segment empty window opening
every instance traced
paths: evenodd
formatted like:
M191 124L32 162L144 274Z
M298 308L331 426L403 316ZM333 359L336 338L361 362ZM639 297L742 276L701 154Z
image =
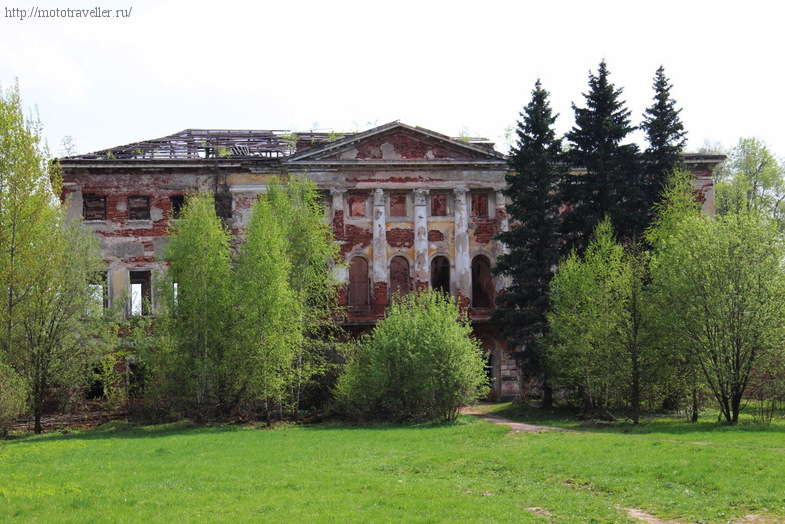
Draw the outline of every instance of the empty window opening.
M390 204L390 211L389 215L392 217L403 217L407 216L407 211L406 207L407 196L404 194L393 194L389 196Z
M450 294L450 264L448 259L443 256L436 256L431 263L431 288L442 292L448 295Z
M94 220L106 220L106 196L89 195L83 195L83 216L85 221Z
M492 307L494 294L494 289L491 272L490 263L486 256L481 255L474 258L472 262L472 307L479 308L488 308Z
M215 207L216 213L219 218L226 219L230 219L232 216L232 195L220 194L222 195L215 195Z
M129 271L130 287L130 311L131 315L149 315L151 312L152 296L151 279L151 271Z
M89 299L87 315L99 315L103 309L108 308L108 296L107 273L103 272L98 272L91 277L88 286Z
M351 260L349 268L348 305L350 309L359 310L367 310L370 306L370 285L368 271L368 263L363 257L356 257Z
M488 217L488 195L485 193L471 193L471 216L481 218Z
M390 263L390 297L398 296L402 296L409 293L410 289L409 264L407 260L401 256L395 256Z
M183 209L185 204L185 196L181 195L170 196L171 216L172 219L176 219L180 218Z
M129 215L129 219L134 220L150 220L150 198L145 196L128 197Z
M349 217L366 217L366 195L348 195L349 213Z
M447 194L435 194L431 196L431 216L447 216Z

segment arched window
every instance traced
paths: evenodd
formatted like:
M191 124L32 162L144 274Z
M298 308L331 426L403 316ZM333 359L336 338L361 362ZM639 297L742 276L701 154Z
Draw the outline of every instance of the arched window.
M489 259L481 254L472 261L471 273L472 271L472 307L477 308L488 308L492 307L494 294L494 289Z
M397 294L402 296L409 293L410 289L409 264L405 257L397 256L390 261L390 285L389 292L391 298Z
M448 259L443 256L435 256L431 263L431 289L438 290L448 295L450 294L450 264Z
M353 257L349 265L348 305L350 309L359 310L364 310L369 308L370 304L370 288L368 274L368 262L362 257Z

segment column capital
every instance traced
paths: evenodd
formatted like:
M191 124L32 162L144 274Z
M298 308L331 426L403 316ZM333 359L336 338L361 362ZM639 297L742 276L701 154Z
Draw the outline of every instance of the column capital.
M332 188L334 189L330 189L330 194L334 196L338 195L339 196L345 194L347 191L347 189L338 189Z
M385 205L386 201L386 194L384 190L380 188L374 189L374 193L373 197L375 206Z
M413 190L414 194L414 206L424 206L428 204L426 200L429 193L429 189L425 188L417 188Z

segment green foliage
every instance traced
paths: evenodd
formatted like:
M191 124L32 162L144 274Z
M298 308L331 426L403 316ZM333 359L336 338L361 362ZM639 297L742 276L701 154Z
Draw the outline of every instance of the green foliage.
M585 173L565 177L561 190L563 201L572 206L563 216L563 231L568 250L575 246L580 252L586 248L595 227L605 216L609 216L613 225L621 238L633 238L642 233L648 220L648 209L642 205L643 195L638 149L635 143L622 143L635 128L630 123L630 113L621 99L622 89L609 82L609 72L603 59L596 75L589 73L589 92L584 95L586 107L580 108L573 104L575 115L575 126L565 135L570 145L568 158L573 167L585 169Z
M639 282L627 282L630 268L621 245L615 242L610 221L606 219L599 224L583 258L575 251L559 264L559 269L552 282L553 311L548 315L551 332L548 360L549 373L555 385L566 384L580 395L584 408L591 411L620 405L624 401L629 367L619 340L631 318L627 318L623 302L637 289ZM632 284L635 289L627 289Z
M495 273L511 277L511 283L503 292L496 315L505 326L505 332L516 345L525 347L517 364L527 376L541 377L543 370L540 347L542 338L547 331L546 312L550 309L549 286L558 257L559 242L557 237L559 196L554 190L565 175L561 152L561 141L556 138L553 127L556 117L552 112L548 99L548 93L537 80L531 100L522 113L516 129L517 142L510 155L510 165L514 172L506 176L507 187L503 193L511 200L506 209L512 223L511 229L496 236L509 248L509 253L498 257Z
M736 146L727 152L729 158L715 171L716 187L716 210L719 215L751 211L765 213L777 221L781 231L785 229L785 215L782 208L782 202L785 197L785 166L777 160L764 142L756 138L741 138Z
M652 106L646 109L641 127L645 131L649 146L644 153L646 175L644 187L645 197L645 205L647 209L658 199L668 177L673 171L682 167L683 161L682 154L686 141L684 128L680 118L681 109L676 109L676 102L670 95L671 85L669 79L665 76L664 67L660 66L656 72L653 85L654 93L654 102Z
M18 88L0 93L0 288L3 292L0 308L0 357L24 382L35 422L35 432L41 432L40 420L47 396L53 393L67 394L87 381L86 369L92 364L107 327L102 317L85 316L91 307L90 285L95 275L105 271L97 240L77 221L66 223L64 212L54 196L60 193L58 166L49 167L47 150L42 146L40 122L23 117Z
M461 320L457 305L451 298L435 291L428 291L418 294L412 293L395 302L389 307L386 318L378 323L369 338L365 340L351 357L337 386L337 400L342 409L352 415L373 418L387 418L395 420L422 419L445 421L455 420L459 407L476 401L488 387L480 345L471 335L471 327L467 320Z
M0 439L6 438L9 426L20 416L24 413L27 407L27 389L21 377L11 368L5 365L0 360Z
M291 285L292 261L287 255L289 241L283 224L278 219L272 207L268 193L254 204L246 233L246 242L242 247L237 266L237 300L242 306L241 321L238 327L243 346L248 353L250 377L247 396L253 405L262 402L269 422L271 406L283 403L291 377L291 369L302 345L303 329L303 307ZM272 193L282 190L277 186Z
M290 402L296 413L303 393L313 388L324 389L317 379L330 371L333 366L331 355L338 344L335 339L339 331L335 323L337 281L331 271L339 256L339 246L334 240L332 230L324 219L323 198L313 181L303 176L292 176L286 184L270 183L265 197L268 201L270 213L277 220L286 240L285 255L289 262L289 286L294 294L299 316L290 319L292 330L299 331L300 344L294 348L294 361L289 380Z
M294 176L286 185L273 180L252 209L244 244L239 246L239 255L233 259L230 234L215 213L212 196L202 194L189 197L181 217L174 225L166 253L170 266L159 286L158 296L162 297L154 351L147 355L150 374L161 379L148 384L148 393L158 399L153 404L167 406L168 411L200 419L216 418L238 410L251 417L263 411L269 423L274 412L290 411L297 415L303 389L311 386L330 367L321 337L329 340L332 331L335 283L329 270L338 253L331 231L324 223L319 194L313 182Z
M174 222L165 254L169 269L159 288L159 294L162 298L160 332L162 347L158 357L169 360L161 364L161 369L166 371L164 382L170 387L162 392L183 410L182 414L200 419L216 416L229 410L237 403L242 386L237 379L237 372L243 365L234 333L238 323L235 301L235 283L231 257L231 236L216 214L213 197L210 193L188 196L180 220Z
M728 423L737 423L744 393L757 359L768 352L781 352L783 341L783 316L785 312L785 274L782 267L785 251L773 221L755 213L721 215L715 219L698 216L686 216L668 237L659 242L652 279L660 301L660 308L663 314L671 313L667 322L679 336L684 348L694 356Z

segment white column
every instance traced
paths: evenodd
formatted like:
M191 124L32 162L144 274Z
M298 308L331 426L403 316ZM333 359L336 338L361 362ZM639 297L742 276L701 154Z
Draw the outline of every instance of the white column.
M383 189L379 188L374 190L373 201L373 239L372 243L373 249L373 258L372 279L374 283L387 281L387 274L388 270L387 263L386 217L386 196Z
M454 189L455 199L455 213L454 220L455 242L455 260L457 291L464 297L471 298L471 272L470 243L468 227L468 208L466 200L468 189L464 187Z
M415 287L419 283L423 283L427 286L430 280L428 257L428 234L427 211L427 198L430 190L421 188L414 190L414 228L415 232L414 245Z
M499 221L499 228L500 232L505 232L509 231L509 219L506 212L506 201L502 191L496 191L496 216ZM500 276L496 278L496 290L497 292L508 287L512 284L512 280L510 276ZM505 255L509 254L509 249L507 245L497 240L497 246L498 252Z

